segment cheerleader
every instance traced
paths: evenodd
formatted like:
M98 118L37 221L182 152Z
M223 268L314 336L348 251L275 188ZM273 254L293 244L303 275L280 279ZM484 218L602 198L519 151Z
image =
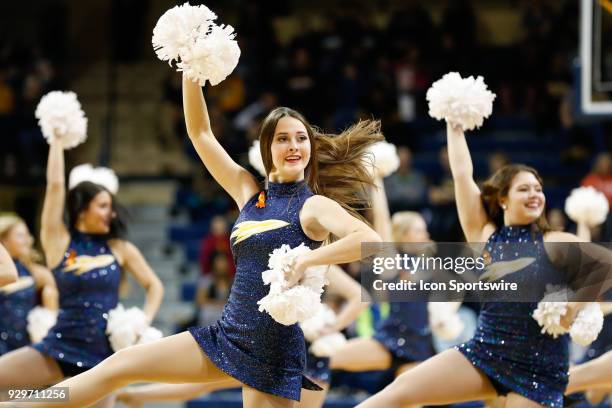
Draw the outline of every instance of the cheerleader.
M17 279L17 271L15 266L10 255L0 243L0 287L9 284L14 283Z
M531 315L537 303L513 303L487 302L482 304L477 331L472 339L454 349L446 350L402 375L382 391L360 404L360 408L381 407L396 407L419 404L433 405L472 400L492 399L499 395L506 395L506 407L562 407L563 395L568 380L569 356L567 335L555 338L543 332ZM460 222L468 242L487 242L486 247L493 263L500 260L503 243L533 243L524 247L521 257L534 257L536 261L520 271L527 279L538 271L554 268L549 258L556 259L558 246L544 249L543 242L580 242L579 238L573 234L550 231L544 217L545 198L540 177L534 168L516 164L504 166L485 182L482 192L473 179L472 163L462 127L448 123L447 128L448 149ZM573 303L563 322L566 326L575 316L577 305Z
M302 243L314 250L295 258L286 278L291 285L300 281L307 267L351 262L360 258L362 242L379 242L380 238L374 231L352 214L350 206L362 202L358 187L369 182L370 177L363 161L368 146L382 139L378 122L361 122L335 137L317 133L300 113L287 108L275 108L263 122L260 133L261 151L269 181L267 188L262 190L253 176L234 162L213 135L201 88L184 77L183 82L184 109L188 134L205 167L234 200L241 211L231 233L232 246L237 269L232 289L221 319L213 326L191 328L188 332L168 337L152 343L121 350L93 369L58 384L70 390L70 401L57 403L56 407L80 407L92 404L118 388L140 381L173 383L216 382L237 379L243 387L243 403L245 407L289 407L300 400L300 388L321 389L315 383L303 376L306 351L303 333L297 325L286 326L278 323L265 313L259 312L257 302L267 294L268 288L262 281L261 272L267 269L269 254L282 243L294 248ZM322 242L332 237L338 238L335 242L321 247ZM32 403L24 403L26 407L43 405Z
M35 254L32 248L33 240L25 223L20 217L13 215L1 215L0 220L0 242L7 250L17 269L19 281L0 290L0 355L30 344L31 340L27 330L28 324L27 319L30 312L37 304L38 293L40 293L43 307L52 312L57 314L58 304L58 292L51 272L46 268L34 262Z
M137 408L146 402L171 401L184 401L195 398L203 394L223 389L239 387L240 383L236 379L227 381L199 384L157 384L133 387L124 390L117 394L117 399L133 408ZM345 301L344 305L333 323L321 328L318 335L322 337L328 334L340 332L350 325L370 303L361 301L362 289L359 284L338 266L332 264L327 274L328 284L326 288L326 295L337 296ZM323 391L302 390L300 402L295 407L312 408L322 407L330 385L331 373L328 357L319 357L313 354L310 350L311 343L307 341L306 346L308 350L305 371L305 375L321 387Z
M392 370L396 376L430 357L434 354L431 332L429 327L427 301L417 302L391 302L389 316L379 325L373 338L356 338L349 341L341 348L334 352L330 360L330 368L351 371ZM402 243L412 243L407 250L414 249L414 245L428 243L430 240L426 223L417 212L399 212L390 217L387 200L382 179L377 177L376 185L371 194L374 226L385 242L396 242L400 251ZM398 279L399 275L392 278Z
M59 138L51 139L47 168L47 184L41 222L41 241L47 264L52 269L59 292L60 300L57 322L41 342L12 351L0 358L0 388L19 388L44 386L81 373L95 366L113 353L105 331L109 311L117 306L122 271L129 271L146 290L145 314L151 322L161 302L163 294L162 284L136 247L123 239L125 224L112 194L104 186L87 181L81 183L70 189L66 198L65 188L63 147ZM108 406L112 403L109 398L95 407ZM67 215L67 226L63 221L65 200Z

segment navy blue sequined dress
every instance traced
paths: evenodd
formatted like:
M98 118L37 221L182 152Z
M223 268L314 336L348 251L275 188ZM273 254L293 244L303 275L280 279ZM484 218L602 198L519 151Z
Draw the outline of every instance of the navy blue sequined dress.
M299 213L304 203L313 194L304 181L295 183L270 183L264 208L256 208L257 194L246 203L232 229L231 241L236 267L234 282L221 319L214 325L206 327L196 327L188 329L200 346L214 364L226 373L243 383L260 391L294 400L300 400L301 388L321 389L303 376L306 354L304 337L299 325L285 326L275 321L265 312L259 312L257 302L269 293L269 287L263 284L261 273L266 270L270 252L285 243L294 248L302 243L313 249L321 244L307 237L301 228Z
M329 357L318 357L308 351L307 353L306 360L305 375L309 378L325 383L330 383L331 379L331 370L329 365L330 361ZM312 343L306 341L306 349L308 350Z
M514 392L544 406L557 408L563 407L563 396L568 380L569 358L569 342L567 334L556 339L546 334L541 334L541 328L531 315L537 306L537 302L486 302L482 304L475 336L470 340L456 348L488 377L500 395ZM533 245L521 246L523 253L511 254L514 259L518 257L534 257L537 261L515 273L533 279L541 271L554 269L545 252L542 233L536 232L532 226L502 226L488 240L486 250L491 256L491 262L500 261L505 247L498 244L511 243L528 243ZM505 255L502 260L512 260Z
M71 235L71 241L62 261L53 271L59 292L60 308L56 324L42 341L33 345L35 349L57 361L66 375L66 366L74 367L73 374L93 367L113 353L106 332L108 312L117 306L121 270L105 239L99 236L75 232Z
M423 361L434 355L433 343L429 326L429 317L427 307L427 302L391 302L389 316L380 323L373 338L379 342L391 353L393 361L393 368L399 368L400 365L412 362Z
M0 288L0 355L27 345L31 342L27 330L27 317L29 312L36 304L36 285L34 280L25 266L19 260L14 260L15 265L18 273L18 281Z

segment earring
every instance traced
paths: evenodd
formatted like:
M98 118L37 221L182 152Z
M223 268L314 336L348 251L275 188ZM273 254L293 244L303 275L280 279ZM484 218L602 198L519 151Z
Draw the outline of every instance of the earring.
M502 203L501 207L505 212L507 209L507 205L503 204Z

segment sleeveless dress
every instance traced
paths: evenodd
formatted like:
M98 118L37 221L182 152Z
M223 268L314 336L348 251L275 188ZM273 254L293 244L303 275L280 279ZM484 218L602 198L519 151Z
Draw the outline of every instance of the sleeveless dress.
M569 340L567 334L554 339L551 335L541 333L541 328L533 318L532 314L538 302L486 302L481 305L481 310L475 335L471 340L456 347L470 362L487 376L500 395L514 392L547 407L556 408L563 407L563 396L568 380L569 358ZM524 280L533 279L541 271L554 269L545 252L542 233L538 232L530 225L524 226L502 226L488 240L485 249L490 254L492 262L520 257L534 257L537 261L514 274L521 274ZM525 253L508 254L504 252L504 243L531 243L520 247Z
M73 231L70 243L59 266L52 270L59 290L60 307L56 324L42 341L33 345L35 349L57 361L66 376L75 375L95 366L113 353L106 332L108 312L117 306L121 271L120 267L111 251L106 239L100 236Z
M35 281L26 267L19 260L13 260L15 264L18 274L18 281L0 288L0 355L4 354L16 349L29 345L30 339L27 329L27 317L30 310L36 306L37 299L36 286Z
M434 355L433 342L429 325L429 317L427 307L427 302L418 301L420 302L394 302L390 303L390 312L388 317L380 323L373 338L383 345L392 354L392 368L397 369L402 365L407 363L423 361Z
M286 326L276 322L266 312L259 312L257 302L269 293L269 287L263 284L261 273L266 270L270 252L285 243L293 248L303 243L314 250L322 244L307 237L300 226L299 213L305 201L313 195L304 181L294 183L269 183L264 208L256 208L257 194L246 203L233 227L230 239L236 267L234 282L221 319L214 325L206 327L191 327L189 331L207 356L218 368L243 383L260 391L286 398L299 401L302 388L320 390L318 386L303 376L306 353L303 333L298 324Z

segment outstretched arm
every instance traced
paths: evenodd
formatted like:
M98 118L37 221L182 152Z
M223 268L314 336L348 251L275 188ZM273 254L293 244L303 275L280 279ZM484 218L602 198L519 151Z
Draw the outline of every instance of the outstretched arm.
M494 226L489 219L481 200L481 192L473 178L473 165L463 130L457 125L447 124L447 139L449 160L454 183L456 203L460 222L465 236L468 242L478 242L486 240L490 234L494 231Z
M347 301L338 315L332 331L342 331L347 327L369 306L369 302L362 302L361 298L362 290L365 294L365 290L356 281L337 265L331 265L327 273L327 278L329 282L328 289L329 292L342 296Z
M205 100L200 86L183 76L183 105L187 131L193 145L204 165L213 177L234 200L241 209L249 199L259 191L259 186L255 179L248 171L237 164L224 149L215 137L212 131Z
M392 228L390 220L390 213L383 180L381 177L377 176L374 181L374 186L370 187L371 195L373 218L373 225L375 230L380 236L384 242L390 242L393 240L392 235Z

